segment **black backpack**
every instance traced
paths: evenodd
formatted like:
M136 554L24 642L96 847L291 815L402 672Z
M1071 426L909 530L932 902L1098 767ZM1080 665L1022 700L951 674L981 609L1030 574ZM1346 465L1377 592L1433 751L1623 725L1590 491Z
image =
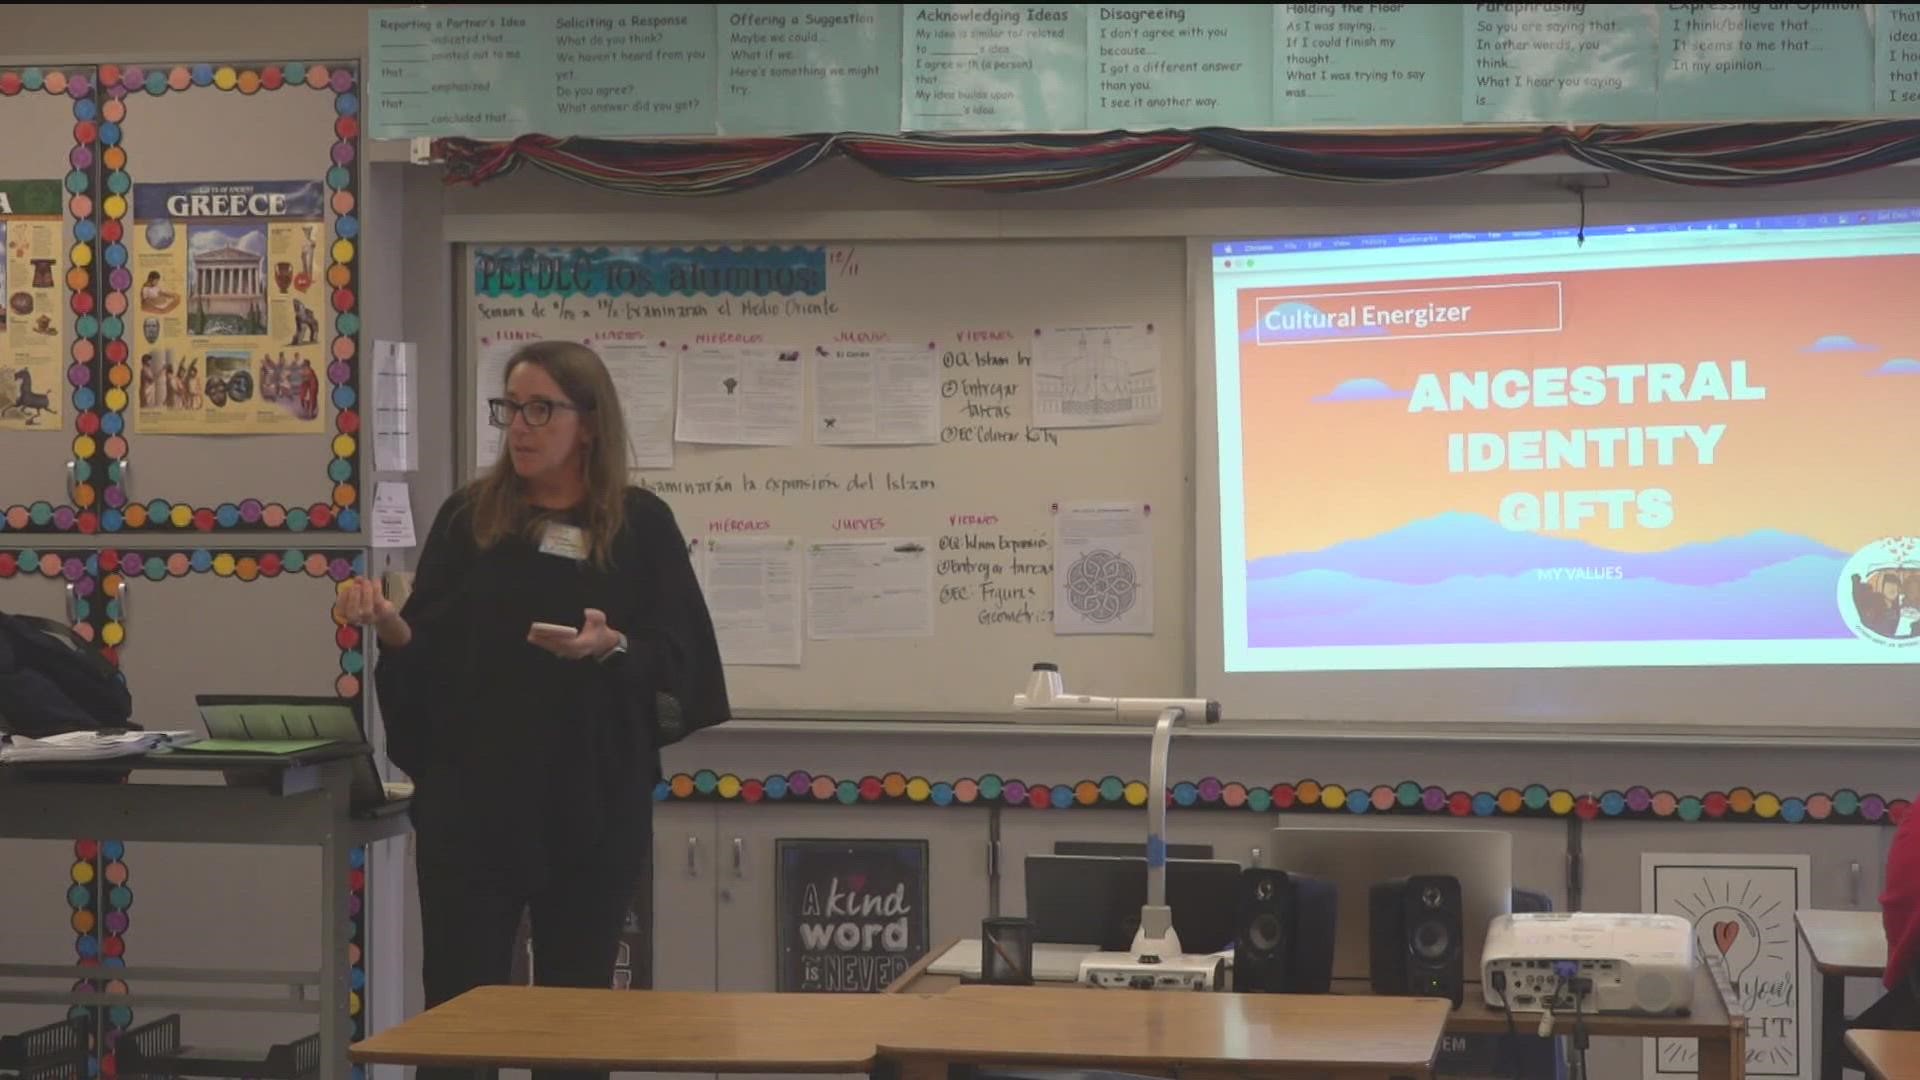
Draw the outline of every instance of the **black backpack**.
M130 693L114 667L91 646L63 624L39 617L0 612L0 731L38 738L70 731L139 730L130 720L132 706Z

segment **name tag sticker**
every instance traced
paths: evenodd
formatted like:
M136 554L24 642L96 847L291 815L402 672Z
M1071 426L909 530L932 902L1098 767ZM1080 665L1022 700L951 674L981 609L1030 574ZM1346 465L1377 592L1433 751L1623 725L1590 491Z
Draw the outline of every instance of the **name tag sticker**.
M586 559L588 552L584 530L577 526L550 522L544 529L539 549L541 553L580 561Z

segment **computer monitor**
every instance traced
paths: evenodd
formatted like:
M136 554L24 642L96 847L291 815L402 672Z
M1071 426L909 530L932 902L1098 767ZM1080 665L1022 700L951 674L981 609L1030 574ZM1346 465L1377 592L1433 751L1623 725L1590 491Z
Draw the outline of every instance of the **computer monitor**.
M1090 945L1105 951L1131 950L1147 892L1147 866L1145 858L1035 854L1026 857L1025 870L1027 916L1034 924L1035 942ZM1234 941L1236 888L1242 867L1234 861L1169 859L1167 865L1167 900L1184 953L1210 953L1230 948Z
M1476 830L1282 826L1273 830L1261 863L1270 868L1305 873L1332 881L1340 892L1333 969L1335 980L1369 978L1370 936L1369 894L1374 884L1414 875L1450 875L1460 880L1465 982L1477 984L1487 929L1493 918L1512 911L1512 837L1505 831Z

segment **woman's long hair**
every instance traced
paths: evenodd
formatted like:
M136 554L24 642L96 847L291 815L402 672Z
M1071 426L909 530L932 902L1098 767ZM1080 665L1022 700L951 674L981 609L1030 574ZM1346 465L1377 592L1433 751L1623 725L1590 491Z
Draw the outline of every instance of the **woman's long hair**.
M512 356L506 366L503 382L522 364L533 364L550 376L575 407L589 438L582 448L586 497L581 508L591 561L603 567L610 562L613 543L624 522L624 502L628 483L626 426L616 391L601 358L588 347L568 341L545 341L527 345ZM503 437L500 454L493 467L474 483L471 504L475 544L486 550L511 535L535 530L548 515L528 503L523 482L512 467L508 442Z

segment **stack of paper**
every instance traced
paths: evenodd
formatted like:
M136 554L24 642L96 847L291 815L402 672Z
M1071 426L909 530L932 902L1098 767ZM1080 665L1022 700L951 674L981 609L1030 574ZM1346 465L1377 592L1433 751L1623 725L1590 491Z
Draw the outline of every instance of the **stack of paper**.
M187 745L202 737L191 731L141 731L109 734L91 731L73 731L38 739L15 735L0 736L0 764L35 762L95 760L142 755L162 747Z

